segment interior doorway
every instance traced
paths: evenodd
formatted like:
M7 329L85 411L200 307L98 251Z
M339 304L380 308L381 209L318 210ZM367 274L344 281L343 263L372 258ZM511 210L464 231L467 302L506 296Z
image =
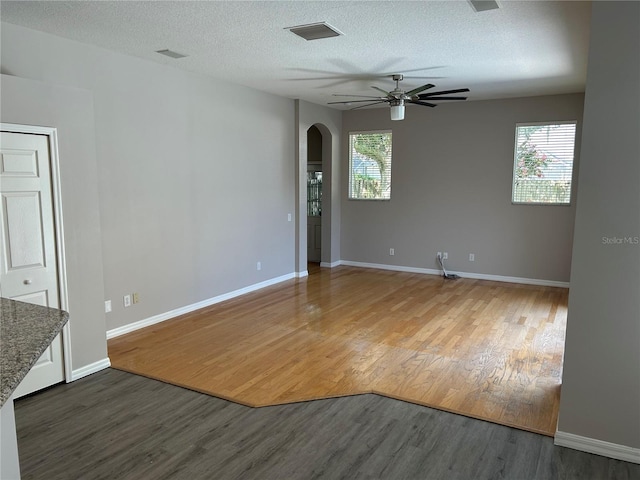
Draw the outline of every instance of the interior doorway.
M339 160L340 156L340 114L330 115L324 109L317 111L304 103L298 102L298 128L296 137L297 147L295 172L296 176L296 200L295 269L297 277L302 278L309 275L308 266L313 265L329 268L339 265L340 251L340 198L339 194L340 174ZM319 176L315 172L321 172L322 191L319 215L313 215L320 228L314 228L313 235L310 235L308 208L308 168L314 168L313 178L319 181ZM309 263L309 245L314 246L311 258L317 258L317 250L320 254L319 263ZM310 240L320 240L313 245Z
M0 293L7 298L48 307L60 308L56 240L52 185L50 144L48 135L2 131L2 146L0 153L2 168L0 172L2 205L0 212L0 240L3 262L0 271ZM14 392L14 399L65 380L62 337L58 334Z
M320 264L322 256L322 201L323 193L322 134L316 126L311 126L307 132L307 259L308 263Z

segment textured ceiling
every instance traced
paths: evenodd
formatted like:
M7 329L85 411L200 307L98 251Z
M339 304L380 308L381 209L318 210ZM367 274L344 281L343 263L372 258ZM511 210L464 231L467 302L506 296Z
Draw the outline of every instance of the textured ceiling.
M372 94L371 84L390 89L394 83L384 75L403 72L406 79L401 85L407 89L429 82L437 85L437 90L465 87L471 88L470 100L578 92L584 91L589 33L590 2L558 1L501 1L501 9L477 13L466 0L434 1L378 1L374 2L314 1L145 1L15 2L3 0L0 5L1 20L182 69L200 73L282 96L323 104L337 99L332 94ZM289 32L285 27L325 21L345 34L340 37L307 41ZM190 55L186 58L174 60L155 53L163 48Z

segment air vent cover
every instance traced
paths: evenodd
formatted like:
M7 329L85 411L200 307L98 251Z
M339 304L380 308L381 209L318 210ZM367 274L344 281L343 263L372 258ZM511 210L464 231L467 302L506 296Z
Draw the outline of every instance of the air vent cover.
M468 0L474 10L477 12L487 11L488 10L499 9L500 7L497 1L493 0Z
M324 22L317 23L297 26L291 27L287 27L286 29L308 41L313 40L334 37L344 35L334 27Z
M155 52L166 56L167 56L171 58L178 59L187 57L188 55L183 54L167 49L163 49L165 50L159 50Z

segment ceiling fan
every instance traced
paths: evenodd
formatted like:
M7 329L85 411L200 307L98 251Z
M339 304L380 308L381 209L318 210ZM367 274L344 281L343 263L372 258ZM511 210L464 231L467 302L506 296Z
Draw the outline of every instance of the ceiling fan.
M466 100L468 97L461 97L443 96L441 95L455 94L465 92L470 92L468 88L450 90L427 93L420 93L435 87L435 85L429 83L406 92L399 87L399 82L403 80L403 74L394 74L390 76L396 83L395 89L388 92L375 86L371 87L385 94L384 96L348 95L334 94L334 96L348 96L353 97L366 98L366 100L353 100L334 102L330 102L327 104L340 104L349 105L355 103L365 103L350 109L352 110L382 103L389 103L391 108L391 120L404 120L404 111L406 103L432 107L438 106L430 102L445 100Z

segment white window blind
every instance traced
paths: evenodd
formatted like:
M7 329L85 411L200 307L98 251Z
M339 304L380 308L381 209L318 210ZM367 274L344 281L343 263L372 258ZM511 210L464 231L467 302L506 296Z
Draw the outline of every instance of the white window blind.
M382 132L370 132L350 133L349 140L349 199L382 200L388 200L391 196L392 135L389 130Z
M545 204L566 205L570 204L574 157L576 122L558 122L539 124L517 124L516 129L512 198L512 202L518 204Z

